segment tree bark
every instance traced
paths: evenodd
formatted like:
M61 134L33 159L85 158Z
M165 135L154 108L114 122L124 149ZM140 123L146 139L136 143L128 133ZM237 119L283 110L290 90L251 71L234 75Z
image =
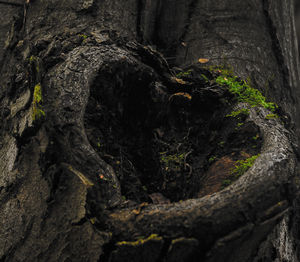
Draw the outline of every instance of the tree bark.
M298 159L299 111L299 72L297 43L295 33L293 1L220 0L214 1L183 0L169 1L150 0L108 1L85 0L75 1L44 0L32 1L27 5L21 1L0 1L0 33L8 37L0 39L1 78L0 83L1 116L0 167L0 261L248 261L298 261L300 256L298 243L299 199ZM253 88L260 90L268 100L279 105L275 113L258 104L254 106L238 99L216 80L219 76L226 80L234 72L240 85L247 78ZM254 164L238 179L223 189L222 180L232 178L234 164L256 156ZM248 112L244 117L229 117L232 112ZM231 68L229 75L222 75L224 68Z

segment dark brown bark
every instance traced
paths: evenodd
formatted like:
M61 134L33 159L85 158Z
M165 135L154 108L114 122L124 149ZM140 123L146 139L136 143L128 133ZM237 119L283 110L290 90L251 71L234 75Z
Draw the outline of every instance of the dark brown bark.
M30 1L29 7L0 3L0 33L8 37L0 39L1 83L0 96L1 106L0 193L0 261L149 261L221 261L298 261L298 224L297 193L299 182L297 176L297 152L299 128L299 73L293 14L293 1L253 0L202 1L188 0L165 1L153 0L107 1L85 0L77 1ZM250 77L253 86L279 105L277 112L282 119L269 119L270 110L241 103L235 104L233 96L223 87L212 84L219 73L198 64L198 58L210 59L208 65L223 65L233 67L235 74L243 79ZM260 154L252 167L234 183L222 190L206 196L201 195L209 158L217 147L221 156L228 157L232 153ZM236 122L224 117L234 109L249 108L249 114L244 120L244 127L236 131ZM159 155L165 151L184 156L184 161L175 167L165 166ZM191 75L179 80L177 72L185 73L180 67L193 70ZM259 147L248 140L257 134L261 137ZM39 86L42 90L42 107L36 103ZM200 79L203 74L210 79L206 82ZM177 176L174 184L172 174ZM130 200L124 201L122 194ZM162 193L169 199L161 198Z

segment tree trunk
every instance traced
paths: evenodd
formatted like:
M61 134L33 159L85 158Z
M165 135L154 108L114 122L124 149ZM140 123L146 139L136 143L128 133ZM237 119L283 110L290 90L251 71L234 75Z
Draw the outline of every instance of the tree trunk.
M0 33L8 37L0 39L1 78L0 83L1 116L0 167L0 261L245 261L298 261L299 178L298 177L299 94L298 53L295 33L293 1L262 0L173 1L147 0L109 1L83 0L77 1L45 0L33 1L7 0L0 2Z

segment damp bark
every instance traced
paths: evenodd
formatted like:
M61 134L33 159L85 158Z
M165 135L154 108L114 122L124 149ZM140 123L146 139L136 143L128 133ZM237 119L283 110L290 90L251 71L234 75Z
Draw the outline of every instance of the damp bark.
M293 16L293 1L280 2L271 0L259 1L161 1L155 0L105 1L30 1L29 6L19 5L7 0L9 4L0 2L0 32L7 37L0 39L1 78L0 83L1 116L0 183L0 261L142 261L194 261L199 258L204 261L298 261L298 189L297 164L299 124L299 83L297 54ZM230 68L239 81L247 78L252 87L262 91L268 101L274 101L279 107L275 113L259 106L253 107L239 101L237 97L228 91L228 86L216 84L216 80L222 73L220 68ZM237 161L244 161L257 156L252 166L237 180L233 171ZM248 112L233 118L233 112Z

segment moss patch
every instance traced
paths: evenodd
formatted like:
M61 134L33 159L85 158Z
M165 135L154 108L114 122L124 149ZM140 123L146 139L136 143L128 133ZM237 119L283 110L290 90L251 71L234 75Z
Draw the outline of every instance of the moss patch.
M252 156L244 160L237 160L235 163L234 167L230 170L231 175L230 177L222 181L222 189L230 185L246 172L254 163L257 158L258 158L260 154L258 154L253 156Z
M236 166L232 169L231 174L234 175L236 179L237 178L244 174L254 163L255 161L259 156L259 154L258 154L244 160L240 160L236 161L235 165Z
M192 69L188 70L184 72L180 72L177 74L176 75L177 78L180 78L188 76L191 74L192 70L190 70Z
M276 114L272 113L271 113L267 115L266 115L265 119L269 120L272 119L276 119L280 117Z
M254 107L261 106L273 112L275 111L277 107L278 106L271 102L267 102L266 99L259 90L255 89L250 86L250 81L248 80L249 81L242 80L244 81L239 81L236 76L230 77L222 75L218 77L217 76L216 82L220 85L227 85L229 89L230 92L236 96L239 102L243 102L247 103L251 106Z
M176 170L180 169L184 162L185 155L184 153L180 154L167 155L167 152L161 152L160 155L161 153L160 161L164 166L166 170L170 169L174 169Z
M249 115L249 109L244 108L239 110L233 111L229 114L226 115L226 117L232 117L236 118L242 115L247 116Z
M33 120L37 120L43 118L41 117L45 117L45 113L42 108L42 88L40 83L39 83L34 87L33 100L32 104L33 112L32 114Z

